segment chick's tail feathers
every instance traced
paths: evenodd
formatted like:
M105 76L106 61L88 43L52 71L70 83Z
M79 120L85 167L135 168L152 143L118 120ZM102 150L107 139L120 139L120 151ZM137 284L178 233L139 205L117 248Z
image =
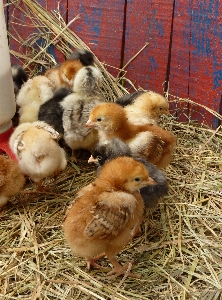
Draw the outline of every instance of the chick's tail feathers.
M156 165L159 168L164 168L168 166L171 162L174 148L175 148L176 142L176 137L170 132L165 130L161 136L160 140L161 142L162 152L161 157Z
M94 62L94 58L93 54L89 51L85 49L78 49L76 50L70 55L68 59L71 60L79 60L84 66L88 66L93 64Z

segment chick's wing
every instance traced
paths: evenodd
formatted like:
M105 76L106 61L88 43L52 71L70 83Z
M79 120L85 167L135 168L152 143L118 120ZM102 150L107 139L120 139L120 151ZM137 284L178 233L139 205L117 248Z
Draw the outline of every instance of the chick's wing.
M85 235L90 238L97 238L102 239L109 236L111 238L117 235L120 231L125 226L129 219L133 214L136 204L136 200L134 196L130 194L123 192L117 192L111 191L113 192L103 192L99 197L98 201L95 205L91 207L90 211L93 216L91 220L87 225L85 229Z
M74 107L70 107L65 109L63 115L63 125L65 132L69 131L70 130L78 131L79 134L81 132L82 135L85 136L92 130L90 129L85 127L84 125L87 121L87 119L89 112L85 112L85 108L82 102L76 102ZM81 125L82 123L82 127Z

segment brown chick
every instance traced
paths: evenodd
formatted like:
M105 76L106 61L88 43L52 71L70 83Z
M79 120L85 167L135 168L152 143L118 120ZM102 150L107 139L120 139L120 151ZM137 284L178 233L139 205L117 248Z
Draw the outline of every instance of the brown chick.
M0 207L6 205L10 197L11 197L19 193L24 186L25 182L25 179L20 167L19 166L15 161L2 155L0 157Z
M152 91L147 92L137 92L125 96L116 100L115 104L116 103L124 107L128 118L132 123L140 125L143 124L151 124L158 125L159 117L164 114L169 114L169 105L165 98L161 95L157 93Z
M16 102L19 107L19 116L20 114L19 120L19 124L29 122L33 122L38 120L38 114L40 106L48 100L48 99L52 98L55 87L47 77L39 75L39 76L34 77L23 84L17 96Z
M71 88L75 75L83 66L81 62L77 60L65 60L60 66L56 67L54 67L46 71L44 75L54 84L56 88L58 88L62 86L65 86Z
M102 103L93 108L89 115L89 119L86 124L86 126L92 126L98 130L99 138L100 142L114 138L119 138L129 146L133 156L139 156L154 164L159 168L164 168L172 161L172 154L176 140L172 133L158 126L149 124L143 125L135 125L128 120L125 110L119 105L115 103Z
M65 169L67 162L65 152L58 144L59 134L49 125L44 122L39 121L31 123L24 123L18 126L14 131L10 138L9 144L13 152L17 158L22 171L25 175L29 176L32 180L38 184L38 190L43 190L42 186L42 182L43 178L54 175L56 175L61 171Z
M65 237L74 254L83 257L87 260L87 266L89 270L91 265L99 267L95 262L96 258L105 254L114 267L107 275L115 274L117 276L125 272L127 266L121 266L115 257L122 248L130 241L137 231L143 217L144 206L142 198L139 192L139 189L149 184L156 184L150 177L145 167L140 163L136 162L133 158L125 157L118 157L105 164L97 178L90 184L79 191L75 200L67 212L63 225ZM128 276L137 277L132 272Z
M61 86L65 86L71 88L73 87L73 84L74 78L77 73L82 67L87 66L93 64L94 60L94 58L91 52L87 50L83 49L78 49L70 56L68 60L65 61L59 65L52 68L46 71L44 75L49 78L52 83L57 87L55 88L60 88Z

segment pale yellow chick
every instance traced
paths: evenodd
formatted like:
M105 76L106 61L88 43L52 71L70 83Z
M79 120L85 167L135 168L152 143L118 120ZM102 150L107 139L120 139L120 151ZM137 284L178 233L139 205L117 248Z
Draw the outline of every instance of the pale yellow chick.
M116 103L124 107L127 115L128 120L136 125L151 124L158 125L159 117L164 114L169 114L169 105L165 98L161 95L157 93L152 91L147 92L136 92L132 94L123 97L116 100Z
M20 114L19 120L19 124L29 122L33 122L38 120L38 114L40 106L44 103L49 99L52 98L55 87L53 84L47 77L39 75L39 76L34 77L23 84L17 96L16 102L19 107L19 116Z
M67 163L65 151L58 145L59 133L56 131L49 125L41 121L30 123L24 123L18 126L13 133L10 138L9 144L12 150L17 157L20 166L23 173L31 178L35 182L38 184L38 190L42 190L42 182L43 178L54 175L54 176L66 168Z

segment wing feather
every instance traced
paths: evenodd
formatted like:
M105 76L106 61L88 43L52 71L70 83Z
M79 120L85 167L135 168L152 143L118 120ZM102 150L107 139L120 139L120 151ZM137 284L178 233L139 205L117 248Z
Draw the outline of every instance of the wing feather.
M113 192L103 192L99 197L97 204L91 207L90 212L92 213L93 217L87 225L85 229L85 235L91 238L98 238L102 239L108 236L113 237L117 235L124 227L125 225L133 215L136 203L136 199L133 195L123 192L117 192L111 191Z

